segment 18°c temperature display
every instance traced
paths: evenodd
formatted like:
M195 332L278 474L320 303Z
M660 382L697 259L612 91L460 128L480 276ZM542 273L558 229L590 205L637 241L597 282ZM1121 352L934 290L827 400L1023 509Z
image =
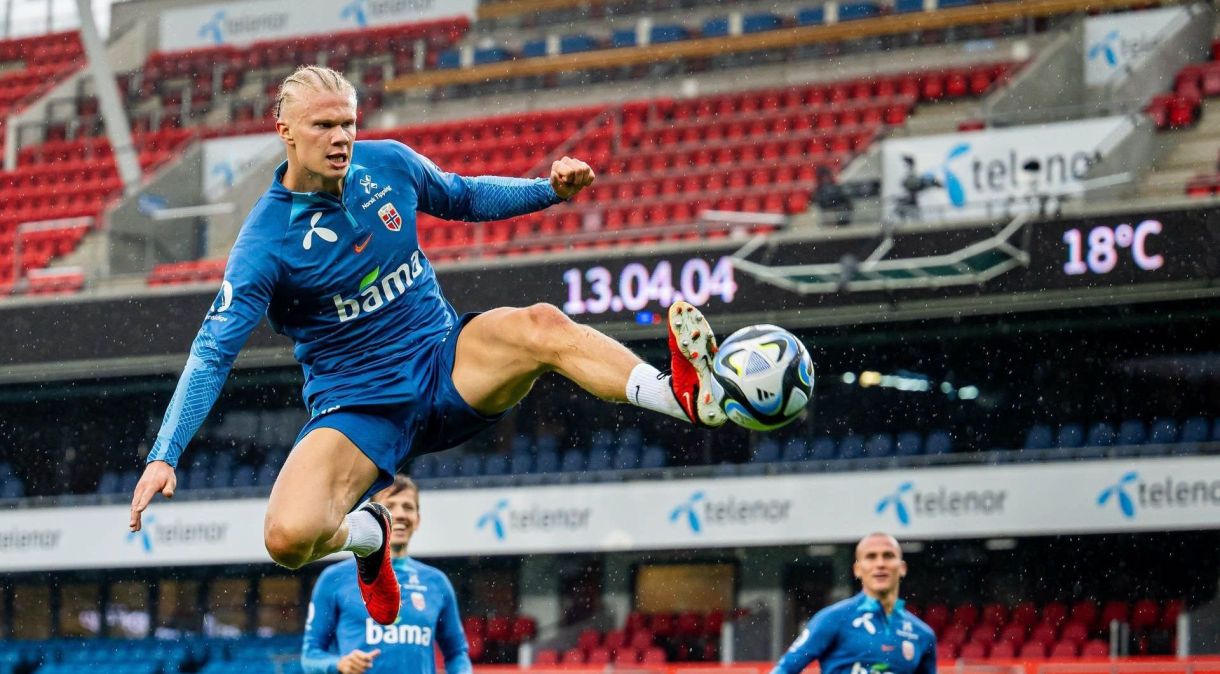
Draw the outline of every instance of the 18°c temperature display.
M1137 267L1144 271L1155 271L1165 264L1165 256L1150 252L1151 239L1162 234L1164 228L1159 220L1147 219L1136 225L1122 224L1112 227L1103 225L1094 227L1085 235L1082 229L1071 229L1064 232L1062 239L1067 248L1067 260L1063 266L1064 273L1071 276L1089 273L1103 275L1113 271L1123 257L1128 255Z
M570 315L643 310L650 306L667 307L677 301L684 300L696 306L702 306L714 297L726 303L732 302L737 290L729 257L722 257L713 263L697 258L688 259L678 264L665 260L658 262L652 269L638 262L627 263L617 274L603 266L567 269L562 276L567 287L567 299L562 310Z

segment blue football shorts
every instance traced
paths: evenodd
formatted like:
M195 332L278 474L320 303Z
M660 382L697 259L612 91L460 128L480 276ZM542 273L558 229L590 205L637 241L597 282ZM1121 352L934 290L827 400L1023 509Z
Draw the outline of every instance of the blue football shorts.
M410 455L419 455L444 450L458 445L499 421L506 412L493 416L486 416L476 411L460 397L452 380L458 334L478 313L469 313L462 316L457 329L448 339L434 341L423 358L431 358L433 366L423 369L432 373L430 380L420 382L424 389L420 393L419 402L405 404L343 407L314 417L305 424L294 443L294 447L310 432L318 428L329 428L339 431L356 445L379 469L378 478L362 497L361 502L392 483L393 478Z

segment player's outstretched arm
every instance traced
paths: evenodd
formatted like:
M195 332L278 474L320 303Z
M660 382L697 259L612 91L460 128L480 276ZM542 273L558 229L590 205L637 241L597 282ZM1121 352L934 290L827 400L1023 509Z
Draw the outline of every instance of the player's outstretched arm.
M798 674L814 661L822 657L834 642L834 625L827 611L823 610L816 614L774 667L771 674Z
M341 671L339 666L343 659L337 654L336 637L339 608L336 598L338 577L333 568L329 568L320 575L315 583L308 606L301 652L301 665L305 674L334 674Z
M469 646L461 622L455 593L450 582L445 578L443 589L444 603L439 613L437 625L437 641L444 659L446 674L472 674L472 664L468 654Z

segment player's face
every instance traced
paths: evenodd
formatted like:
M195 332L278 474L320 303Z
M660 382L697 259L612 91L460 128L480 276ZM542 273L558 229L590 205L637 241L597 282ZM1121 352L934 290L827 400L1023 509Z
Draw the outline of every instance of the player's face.
M282 121L276 124L297 172L306 184L299 186L298 190L337 190L349 168L356 134L356 104L351 97L327 91L310 91L307 95L291 100L282 114Z
M896 541L891 536L871 536L861 541L857 547L856 558L853 568L865 591L872 596L886 595L896 592L902 577L906 575L907 567L901 556L901 551Z
M420 522L418 503L418 494L414 490L405 489L390 496L379 498L378 502L385 506L390 512L393 522L390 539L391 547L406 546L417 529Z

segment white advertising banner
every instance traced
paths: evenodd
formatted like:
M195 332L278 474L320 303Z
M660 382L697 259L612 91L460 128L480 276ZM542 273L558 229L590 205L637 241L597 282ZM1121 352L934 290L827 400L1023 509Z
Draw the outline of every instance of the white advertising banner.
M173 51L220 45L246 45L256 41L283 39L297 36L327 34L364 28L419 22L459 16L474 18L476 0L354 0L339 2L324 0L258 0L252 2L214 3L166 10L161 16L159 27L160 50Z
M1133 12L1109 14L1086 18L1084 33L1084 60L1085 82L1087 86L1097 86L1105 83L1143 55L1156 49L1167 36L1161 34L1178 15L1187 16L1186 8L1176 7Z
M1220 528L1220 456L951 468L493 489L424 491L422 526L412 546L413 553L424 557L778 545L852 541L873 530L887 530L904 539L925 539ZM0 570L23 570L268 562L262 543L263 500L155 504L147 514L144 532L128 534L126 507L32 509L0 513Z
M281 141L276 133L269 133L213 139L203 142L203 195L209 201L213 201L221 197L231 188L242 181L258 166L270 157L282 157ZM272 178L268 175L265 180L269 184Z
M894 220L963 221L1014 214L1036 206L1039 197L1081 194L1090 169L1102 158L1099 149L1104 141L1108 146L1135 129L1127 117L1117 117L900 139L885 140L882 145L882 198L887 218Z

